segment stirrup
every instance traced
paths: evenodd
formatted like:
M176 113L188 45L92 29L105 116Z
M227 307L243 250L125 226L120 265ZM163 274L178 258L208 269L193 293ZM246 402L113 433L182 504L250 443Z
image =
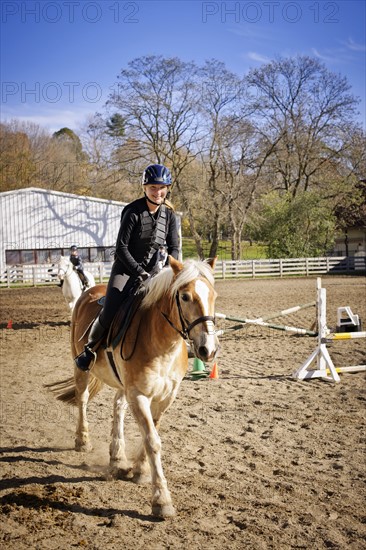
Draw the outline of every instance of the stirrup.
M85 346L84 351L77 356L74 360L77 367L84 372L88 372L90 369L90 364L95 362L97 355L94 351L87 346Z

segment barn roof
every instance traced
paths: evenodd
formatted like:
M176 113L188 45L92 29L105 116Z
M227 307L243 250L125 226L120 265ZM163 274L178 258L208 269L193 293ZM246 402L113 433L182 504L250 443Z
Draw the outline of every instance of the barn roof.
M127 204L126 202L111 200L113 199L103 199L85 195L80 195L64 192L46 189L33 187L28 187L4 192L0 192L0 197L4 197L28 193L38 193L43 194L48 196L51 195L67 198L73 199L82 200L82 199L94 202L113 204L118 206L122 206Z
M0 232L1 236L0 253L0 266L6 263L6 251L26 250L65 249L75 244L81 248L108 247L114 246L120 224L121 213L126 203L110 200L38 188L30 187L0 193Z

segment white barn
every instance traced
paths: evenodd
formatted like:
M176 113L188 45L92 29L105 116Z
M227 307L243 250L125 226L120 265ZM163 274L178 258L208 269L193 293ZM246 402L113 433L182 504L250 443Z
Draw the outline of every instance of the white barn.
M44 264L58 261L61 254L68 255L71 244L77 245L83 260L87 262L112 260L110 253L115 243L119 229L121 213L126 203L83 196L36 188L26 188L18 190L0 193L1 237L0 265L2 273L5 265Z

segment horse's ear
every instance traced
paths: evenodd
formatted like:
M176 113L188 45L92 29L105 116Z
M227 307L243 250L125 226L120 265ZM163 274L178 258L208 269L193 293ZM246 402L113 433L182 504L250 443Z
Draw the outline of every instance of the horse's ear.
M218 258L216 255L214 258L210 258L206 260L208 264L209 264L213 271L215 266L215 265Z
M171 267L175 276L179 274L179 273L183 268L183 264L174 258L174 257L170 255L168 256L169 262L169 264Z

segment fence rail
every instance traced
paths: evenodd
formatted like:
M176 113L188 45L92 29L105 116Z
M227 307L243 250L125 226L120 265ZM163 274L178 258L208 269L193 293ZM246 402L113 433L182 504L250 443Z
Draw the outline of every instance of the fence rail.
M215 277L223 279L236 278L282 277L291 276L309 276L321 274L344 274L366 273L366 257L358 256L360 257L327 257L305 258L275 259L232 261L217 262L215 272Z
M357 257L329 257L307 258L275 259L246 260L234 261L218 261L215 268L215 279L247 278L301 276L310 276L324 274L366 274L366 256ZM8 287L22 285L54 285L58 283L57 271L59 267L55 264L49 264L7 266L0 276L0 287ZM107 281L111 271L112 263L85 263L85 269L93 274L96 283Z

